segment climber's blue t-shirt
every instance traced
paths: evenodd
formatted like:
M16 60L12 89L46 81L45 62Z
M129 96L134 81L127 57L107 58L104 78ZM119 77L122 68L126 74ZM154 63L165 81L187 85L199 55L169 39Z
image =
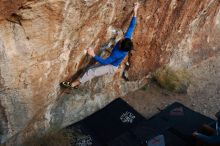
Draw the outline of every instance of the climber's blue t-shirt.
M122 61L128 53L129 52L126 52L119 50L119 43L117 43L114 47L111 53L111 54L108 58L104 59L103 59L100 57L96 55L94 58L95 58L95 60L99 62L99 63L104 65L111 64L115 66L118 66ZM136 17L133 17L131 21L128 29L126 33L125 34L124 38L130 38L131 40L132 34L133 34L136 23Z

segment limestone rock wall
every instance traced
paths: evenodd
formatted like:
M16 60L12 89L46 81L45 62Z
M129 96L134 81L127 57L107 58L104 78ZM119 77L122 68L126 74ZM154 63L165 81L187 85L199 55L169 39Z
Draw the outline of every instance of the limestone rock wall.
M160 66L166 63L175 68L182 67L190 68L195 65L217 54L220 49L220 0L169 0L165 1L157 0L144 0L140 1L141 5L138 16L136 29L133 37L135 49L132 51L129 61L131 66L128 71L130 82L125 82L121 77L123 64L115 75L110 77L106 76L93 80L87 83L77 91L65 91L58 86L60 82L68 79L83 67L89 64L91 59L84 54L84 48L92 45L96 47L96 53L100 52L100 47L112 38L118 39L124 34L120 33L116 36L116 32L125 32L132 16L132 8L135 0L40 0L34 0L6 1L2 0L0 3L0 114L0 140L3 142L14 135L10 142L18 143L27 136L35 132L42 132L46 129L51 128L59 128L81 119L102 107L116 97L124 95L128 92L140 88L146 81L146 75Z
M181 0L159 1L155 1L149 1L145 2L144 8L139 12L144 15L139 16L139 24L136 29L135 38L136 47L133 57L131 57L131 61L132 67L129 71L130 73L130 79L139 79L143 76L147 74L154 69L164 63L169 63L176 68L181 66L188 67L205 59L216 54L216 52L219 52L220 47L219 38L220 40L219 25L220 16L219 11L219 0L207 0L197 1Z

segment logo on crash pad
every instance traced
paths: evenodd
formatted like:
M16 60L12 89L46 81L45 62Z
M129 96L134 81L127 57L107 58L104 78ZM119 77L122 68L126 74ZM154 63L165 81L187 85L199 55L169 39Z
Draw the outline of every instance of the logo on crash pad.
M170 111L170 115L173 116L184 116L184 112L183 107L180 107L173 109Z
M129 124L133 123L134 119L135 119L135 115L130 112L127 111L120 116L120 120L124 123L131 123Z
M92 139L91 136L87 135L88 136L84 136L77 138L76 145L77 146L90 146L94 143L92 143Z
M148 143L147 141L145 142L149 145L146 146L165 146L165 140L164 135L159 135L155 137L150 140L149 141Z

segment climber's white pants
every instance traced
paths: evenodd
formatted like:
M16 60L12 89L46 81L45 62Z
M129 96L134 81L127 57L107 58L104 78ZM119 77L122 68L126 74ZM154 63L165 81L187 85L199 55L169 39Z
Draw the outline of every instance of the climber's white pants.
M84 83L94 78L95 77L101 76L106 74L110 74L109 75L114 73L114 72L119 68L115 66L108 64L110 65L103 65L100 64L96 65L88 69L84 75L79 79L80 83Z

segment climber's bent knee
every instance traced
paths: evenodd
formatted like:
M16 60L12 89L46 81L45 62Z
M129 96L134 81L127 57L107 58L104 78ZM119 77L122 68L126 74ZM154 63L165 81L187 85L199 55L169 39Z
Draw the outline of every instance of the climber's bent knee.
M88 70L82 77L79 81L81 82L79 83L84 83L89 80L90 80L95 77L101 76L107 74L113 74L118 68L118 67L111 65L101 65L103 66L96 67Z

